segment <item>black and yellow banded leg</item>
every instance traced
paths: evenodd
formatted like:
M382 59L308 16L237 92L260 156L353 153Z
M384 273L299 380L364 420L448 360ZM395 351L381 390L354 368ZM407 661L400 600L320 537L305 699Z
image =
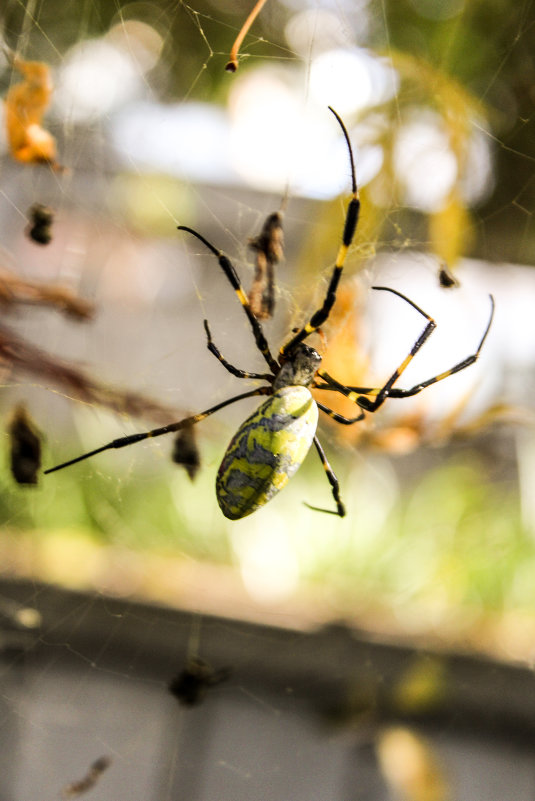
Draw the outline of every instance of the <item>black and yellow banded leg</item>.
M294 347L314 332L327 320L336 299L336 294L349 248L352 242L357 227L360 209L360 203L357 186L353 154L348 133L343 122L337 113L330 106L329 108L335 116L341 127L347 144L350 160L352 180L352 196L347 209L342 238L342 242L339 248L334 268L322 306L313 314L308 322L285 344L280 348L281 357L292 351Z
M275 373L279 372L280 366L271 354L268 343L263 332L261 325L251 309L249 301L234 267L228 257L215 247L203 236L193 229L186 226L177 226L178 230L182 230L190 233L202 242L217 258L220 266L234 290L247 316L251 326L257 346L271 370Z
M357 422L359 422L365 418L365 414L366 413L362 412L357 416L353 418L347 418L333 411L333 410L319 402L316 402L319 409L320 409L332 419L341 424L347 425L351 425ZM335 389L334 387L331 389Z
M399 378L417 351L421 348L425 341L435 328L434 321L405 296L395 290L384 287L373 287L377 289L382 289L390 291L406 300L430 321L404 361L397 369L383 387L379 388L353 387L346 386L335 380L324 370L318 370L317 375L325 381L325 385L315 384L316 388L339 392L368 412L375 412L386 399L399 399L414 396L428 387L465 369L475 363L479 356L492 324L495 306L494 298L490 294L491 310L489 320L475 352L448 369L408 389L398 389L392 386ZM375 396L374 400L364 396Z
M491 303L491 312L488 323L476 351L472 354L445 371L424 381L419 383L408 389L400 389L392 388L389 392L388 398L404 398L414 396L426 388L448 377L465 369L475 363L479 356L490 329L494 315L495 303L493 296L489 295Z
M358 403L359 406L369 412L375 412L384 402L389 395L391 389L401 376L412 360L436 328L436 322L414 302L400 292L389 287L377 286L373 286L373 290L390 292L404 300L423 316L428 321L426 326L416 341L405 359L394 372L377 395L373 401L366 397L362 397L358 400L350 396L350 399Z
M215 344L212 339L210 328L207 320L205 318L204 322L204 326L207 338L207 348L221 363L231 374L239 378L246 379L245 378L263 380L273 382L274 378L273 374L264 374L248 372L235 367L225 359Z
M328 480L330 484L333 497L337 507L336 511L320 508L307 503L304 504L312 510L344 517L346 513L345 508L341 500L339 485L338 480L328 461L324 451L317 437L318 436L314 436L314 444L318 453Z
M425 312L411 300L397 290L388 287L374 286L373 289L380 291L387 291L403 299L423 316L428 321L426 326L414 344L407 356L382 387L375 392L370 390L366 395L376 395L373 400L359 392L346 387L331 378L327 372L321 369L317 370L317 375L359 406L366 411L373 413L381 406L389 395L391 389L436 327L435 321Z
M179 421L145 432L128 435L114 440L96 449L53 467L43 471L47 474L75 464L110 449L117 449L128 446L149 438L153 438L184 429L196 424L223 408L243 399L254 396L271 394L271 387L263 387L240 394L220 403L202 412Z
M311 387L322 390L340 392L340 387L346 390L354 392L357 394L368 395L376 395L380 393L382 388L377 388L343 385L331 376L325 370L320 370L317 374L321 373L322 378L330 383L317 383L315 380Z

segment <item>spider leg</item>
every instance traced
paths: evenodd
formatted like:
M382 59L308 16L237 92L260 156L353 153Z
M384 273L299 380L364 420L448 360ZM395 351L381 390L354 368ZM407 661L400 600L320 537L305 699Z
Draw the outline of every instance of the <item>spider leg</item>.
M348 133L343 122L337 113L330 106L329 108L335 116L342 129L347 145L349 153L352 179L352 196L347 209L342 238L342 243L339 248L334 268L322 306L313 314L308 322L285 344L281 347L280 352L283 357L297 345L314 332L327 320L336 299L336 294L348 251L353 239L358 222L360 207L360 203L356 181L353 153Z
M314 436L314 443L331 487L332 494L337 507L336 511L320 508L307 503L304 504L312 510L340 516L344 517L346 513L345 508L341 500L339 485L338 480L328 461L317 436Z
M407 356L382 387L377 392L374 400L364 397L356 392L352 391L346 392L342 391L343 385L339 384L339 391L366 411L375 412L382 404L388 396L391 389L394 384L399 378L436 327L435 321L425 312L411 300L397 290L387 287L371 287L379 291L387 291L392 293L403 299L419 312L428 322L424 329L414 344ZM316 374L325 381L334 385L330 376L324 371L320 369Z
M380 388L375 388L343 385L338 382L329 375L327 379L332 383L324 383L320 384L315 382L312 385L313 388L329 391L339 391L338 387L341 386L346 386L344 387L359 394L368 395L376 395L380 392ZM322 370L322 377L328 375L325 371Z
M96 449L53 467L43 471L47 474L57 471L110 449L116 449L128 446L149 438L153 438L180 430L196 424L215 412L244 398L272 393L271 387L261 387L230 398L202 412L174 423L145 432L128 435L114 440Z
M351 425L364 419L366 414L362 411L357 417L351 418L347 418L335 412L331 409L324 405L316 401L318 408L322 410L326 414L334 420L339 423L346 425ZM338 389L335 387L329 387L334 390Z
M398 389L393 387L414 356L422 346L436 326L433 320L415 304L403 295L395 290L384 287L374 287L374 288L390 291L406 300L424 316L429 322L404 361L395 371L383 387L374 389L370 388L348 387L341 384L320 368L317 373L334 390L347 397L366 411L373 413L382 405L387 398L406 398L417 394L429 386L450 376L472 365L478 358L488 334L493 320L495 305L494 298L490 294L491 310L489 320L476 351L447 370L407 389ZM376 396L373 400L364 395ZM326 389L327 387L320 386L319 388Z
M426 388L470 366L476 362L479 356L490 329L493 319L495 307L495 302L493 296L489 295L491 303L491 313L486 328L475 352L445 371L422 382L408 389L398 389L394 388L389 391L388 397L393 398L404 398L414 396Z
M198 239L217 257L219 264L236 293L239 300L251 325L256 344L258 348L272 372L276 374L280 370L280 366L271 354L268 343L263 332L261 325L251 309L249 301L234 267L228 257L216 248L199 233L193 229L186 226L178 226L178 230L186 231L190 233Z
M249 378L270 381L268 382L273 382L274 375L268 374L253 373L236 368L225 359L215 344L212 339L210 328L207 320L205 318L204 322L204 326L207 337L207 345L208 349L221 363L231 374L239 378Z

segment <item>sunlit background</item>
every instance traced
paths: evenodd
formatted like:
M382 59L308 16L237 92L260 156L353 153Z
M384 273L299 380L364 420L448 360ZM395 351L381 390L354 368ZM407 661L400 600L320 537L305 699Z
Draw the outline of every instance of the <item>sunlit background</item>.
M0 355L2 435L0 466L0 797L12 800L91 797L108 801L201 801L399 799L403 801L528 801L534 797L535 486L535 225L535 29L532 4L481 0L267 0L242 41L234 74L225 69L254 0L88 0L5 0L0 5ZM46 476L46 469L123 437L185 418L260 386L257 379L238 380L208 351L204 319L226 361L247 372L266 371L246 317L211 248L177 226L192 228L231 259L247 293L257 284L259 234L268 215L281 214L285 255L276 266L273 316L261 322L273 353L322 305L342 238L352 187L351 161L343 131L329 107L343 118L353 150L362 213L328 321L307 341L321 353L324 370L347 386L378 388L406 364L394 389L412 389L464 363L468 367L406 398L392 397L357 425L343 426L321 413L318 436L338 480L346 517L314 510L335 511L334 497L314 447L286 488L253 515L234 522L222 517L214 481L228 442L259 401L256 396L221 409L193 428L201 466L177 464L174 434L112 449ZM19 484L22 465L11 457L22 430L43 448L34 483ZM355 405L336 392L316 390L315 397L340 415L355 417ZM421 349L416 346L430 317L437 327Z
M321 435L349 513L343 520L309 511L302 501L333 506L328 484L314 453L284 493L252 517L231 524L220 515L213 489L215 471L231 434L255 404L240 404L197 426L203 468L193 483L170 459L172 444L165 438L103 456L40 480L37 488L16 487L6 468L2 480L2 571L120 595L142 595L167 603L265 619L273 615L318 622L340 617L389 631L423 632L511 655L531 653L535 508L531 496L533 460L534 281L535 238L529 197L533 194L530 95L515 84L515 65L526 47L528 31L517 19L517 36L502 40L514 63L497 66L481 39L480 3L411 3L402 12L370 2L269 2L245 40L235 76L223 71L231 43L245 17L247 3L221 11L219 4L122 3L80 23L66 10L62 25L50 5L37 20L11 0L3 13L3 95L19 80L8 53L50 64L55 87L45 125L57 136L61 171L15 163L3 135L0 199L4 267L27 278L66 284L97 307L93 321L74 322L51 310L24 306L4 320L17 335L76 365L105 385L157 400L162 408L117 414L46 373L6 367L3 407L6 418L16 401L25 401L45 440L44 465L54 464L120 436L201 410L244 390L207 352L202 321L207 316L223 354L244 369L258 369L259 361L246 320L215 260L199 243L175 231L177 224L193 226L232 257L247 289L253 277L249 243L270 211L284 209L285 258L277 277L275 318L265 326L274 348L320 304L340 239L351 180L347 146L329 104L344 118L354 150L363 216L331 320L314 344L323 351L327 370L347 384L380 386L405 357L423 329L423 318L401 299L369 290L373 284L388 285L408 295L439 323L436 332L402 377L406 388L441 372L476 352L496 299L495 319L478 364L408 400L391 400L365 425L348 428L322 422ZM27 210L36 199L55 208L52 242L44 249L25 236ZM467 54L480 45L477 58L456 61L461 25ZM526 628L505 625L519 608ZM508 12L505 3L490 25L497 30ZM455 285L445 288L438 279L447 267ZM321 398L350 414L339 397Z

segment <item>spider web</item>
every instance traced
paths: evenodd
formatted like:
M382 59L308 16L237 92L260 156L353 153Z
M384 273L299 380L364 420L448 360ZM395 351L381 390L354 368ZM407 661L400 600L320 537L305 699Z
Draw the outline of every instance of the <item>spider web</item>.
M15 484L9 470L8 435L1 480L0 689L0 800L71 798L87 793L104 799L379 798L533 798L531 758L523 743L533 726L531 673L482 659L481 655L530 665L533 628L533 444L530 426L513 433L502 421L531 422L530 386L533 380L533 111L528 90L534 6L496 6L494 19L480 3L305 2L269 0L243 44L237 74L224 73L230 47L252 4L203 2L65 3L7 0L1 13L4 48L3 98L22 77L10 63L12 56L49 65L56 85L42 124L56 138L60 170L17 163L4 139L0 191L0 222L5 290L3 410L6 424L16 403L23 402L43 435L45 468L121 436L193 414L255 385L232 378L207 351L202 321L208 318L215 342L229 361L248 371L265 370L246 319L214 257L175 229L189 224L231 257L248 291L253 278L254 254L248 246L270 212L284 209L284 261L277 267L275 316L264 325L273 350L321 304L340 240L350 187L348 151L328 104L344 117L355 151L363 214L330 324L310 342L324 353L327 370L349 384L380 385L407 354L423 328L410 306L367 292L371 284L392 285L437 318L438 333L404 374L403 387L436 375L475 350L489 318L488 292L495 294L498 312L478 365L409 401L392 401L356 432L325 425L319 430L349 513L344 520L311 512L301 501L331 508L332 501L322 468L313 453L284 493L252 517L231 524L220 516L212 485L224 445L255 404L240 403L197 426L202 468L194 482L172 461L169 438L108 453L25 488ZM28 210L37 201L53 208L52 241L45 248L27 238ZM460 288L440 288L437 274L446 257ZM412 786L399 767L400 754L417 767ZM68 287L69 297L43 293L42 286ZM484 33L488 24L496 35L491 59ZM95 315L72 314L83 300ZM449 648L473 653L465 659L449 657ZM338 409L333 392L320 399Z

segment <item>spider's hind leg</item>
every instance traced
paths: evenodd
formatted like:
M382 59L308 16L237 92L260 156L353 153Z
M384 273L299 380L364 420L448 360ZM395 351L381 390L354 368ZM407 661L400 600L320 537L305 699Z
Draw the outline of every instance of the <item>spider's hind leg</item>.
M155 438L166 434L180 431L188 428L202 421L212 414L240 400L259 395L266 395L271 393L271 387L260 387L225 400L204 411L170 424L144 432L127 435L116 439L98 448L80 455L68 461L44 470L44 474L48 474L70 466L108 450L122 448L139 442L149 438Z
M321 389L330 389L338 392L359 406L365 411L373 413L388 399L410 397L417 394L426 388L472 365L477 361L492 324L495 306L494 298L490 294L491 310L489 319L476 351L447 370L419 383L408 389L399 389L394 386L415 355L421 348L436 327L435 321L411 300L398 291L388 287L373 287L373 289L388 291L398 296L407 302L428 320L427 324L407 356L382 387L378 388L348 387L333 379L326 371L319 369L316 374L327 384L317 386Z
M346 516L346 511L341 499L340 493L339 482L335 474L328 461L324 451L317 437L318 436L314 436L314 443L322 464L325 473L330 484L333 497L336 504L336 511L314 506L305 502L305 505L312 510L336 515L342 517Z

